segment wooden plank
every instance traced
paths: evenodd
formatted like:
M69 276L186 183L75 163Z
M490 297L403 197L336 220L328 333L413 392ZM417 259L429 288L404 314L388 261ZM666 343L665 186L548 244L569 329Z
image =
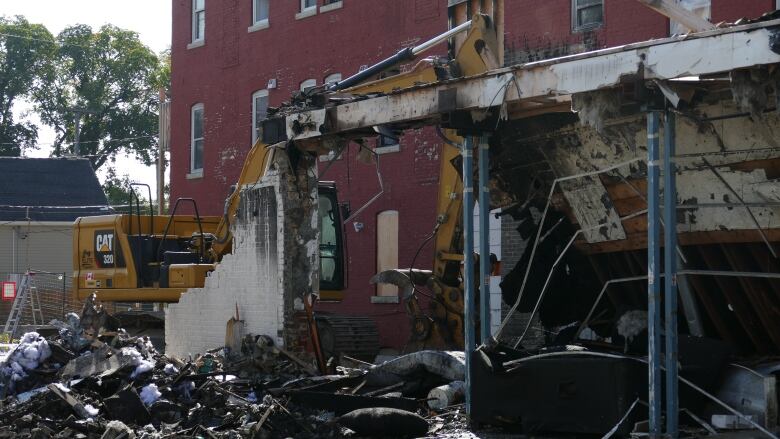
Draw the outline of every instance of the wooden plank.
M720 243L759 243L763 243L760 234L754 229L744 230L712 231L678 233L678 240L681 246ZM606 253L620 251L645 249L647 245L646 231L628 233L625 240L594 243L587 244L584 240L580 240L575 244L577 248L587 254ZM780 229L770 229L765 231L770 242L780 243ZM644 215L638 218L645 218Z
M780 310L770 296L771 293L764 279L753 279L742 277L737 278L761 324L765 328L764 332L774 344L776 348L780 348ZM732 270L750 272L759 270L756 264L748 259L749 256L743 247L736 248L732 245L727 245L721 244L720 247Z
M377 216L377 272L398 268L399 236L399 211L389 210L381 212ZM398 297L398 287L394 285L381 283L377 285L377 296L388 297Z
M760 353L767 353L774 350L771 342L765 335L765 330L745 294L739 282L736 278L716 276L713 281L726 298L731 309L747 335ZM701 249L700 254L708 269L717 270L730 270L728 265L719 246L709 246L705 249ZM711 290L703 293L710 294ZM692 278L697 276L688 276Z

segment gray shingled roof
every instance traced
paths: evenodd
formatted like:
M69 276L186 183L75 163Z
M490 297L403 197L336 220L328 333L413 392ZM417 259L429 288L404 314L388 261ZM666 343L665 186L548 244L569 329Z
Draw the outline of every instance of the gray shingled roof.
M101 215L110 213L107 200L93 169L87 159L0 157L0 222L27 220L28 216L32 221L71 221L81 216Z

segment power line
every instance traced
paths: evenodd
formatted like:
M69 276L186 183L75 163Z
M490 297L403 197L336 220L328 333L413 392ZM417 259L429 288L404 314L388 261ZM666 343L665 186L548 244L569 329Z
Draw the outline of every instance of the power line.
M151 135L132 137L116 139L101 140L85 141L81 141L80 144L99 143L101 142L106 143L110 143L126 141L143 139L150 138L157 138L158 134ZM54 146L56 143L39 143L35 146ZM0 143L0 145L17 145L20 143L6 142L4 143Z

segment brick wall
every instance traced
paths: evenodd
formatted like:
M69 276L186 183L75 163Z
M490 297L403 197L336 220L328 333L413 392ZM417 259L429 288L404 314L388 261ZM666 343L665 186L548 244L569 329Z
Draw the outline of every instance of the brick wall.
M399 49L447 31L446 0L344 0L342 8L295 20L300 1L272 1L268 28L250 33L251 1L207 0L205 45L187 50L190 39L190 0L173 0L172 68L171 197L195 197L202 214L220 215L231 184L235 183L251 142L251 97L254 92L266 88L270 79L276 79L276 88L268 90L270 105L277 106L286 101L303 80L311 78L322 84L325 77L333 73L341 73L343 77L356 73L362 65L370 65L396 53ZM371 304L376 288L368 282L376 270L376 216L384 210L398 210L401 234L399 238L399 266L408 266L422 240L434 226L439 164L440 141L431 129L411 130L401 138L400 151L382 155L380 160L386 193L355 220L363 228L356 230L353 223L345 226L347 249L347 287L344 300L337 303L319 303L316 309L343 314L376 317L382 346L401 349L409 338L409 320L402 304ZM356 161L356 146L352 145L343 158L332 165L322 179L336 182L340 200L357 210L379 190L374 166ZM188 179L189 153L190 107L203 102L205 115L204 173L202 178ZM433 255L430 246L422 251L415 264L417 268L430 268ZM441 45L426 54L446 53L446 45Z
M522 256L528 242L523 240L517 230L520 222L508 215L502 217L501 223L502 277L507 275L515 266ZM515 312L510 319L502 333L500 340L513 343L519 338L529 321L530 313ZM524 340L523 345L528 348L541 345L544 340L544 334L537 314L533 320ZM501 308L501 318L505 319L514 303L503 302Z
M274 169L288 169L290 165L283 153L277 151L274 167L257 186L242 190L240 208L232 230L234 236L233 253L225 256L215 271L208 277L204 288L191 289L183 295L179 303L169 305L166 310L166 352L175 356L184 356L223 346L227 322L234 314L237 305L247 333L272 336L279 345L294 351L303 351L307 335L299 317L303 307L303 295L318 286L317 251L318 234L311 224L316 224L317 183L312 159L301 161L309 164L295 174L286 173L282 175Z
M669 35L669 19L635 1L615 0L604 0L604 22L602 26L590 32L577 32L572 30L571 0L549 0L542 2L534 0L507 0L505 8L505 63L508 65L556 57L591 50L622 45L635 42L665 37ZM756 18L767 12L775 9L775 0L711 0L712 22L717 23L726 20L732 22L740 18Z

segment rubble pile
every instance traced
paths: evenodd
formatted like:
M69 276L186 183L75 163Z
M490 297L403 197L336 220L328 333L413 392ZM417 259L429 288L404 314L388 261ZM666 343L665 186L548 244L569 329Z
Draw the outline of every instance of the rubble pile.
M313 364L275 345L269 336L244 335L239 349L222 348L184 361L157 352L147 338L129 336L92 298L87 301L81 316L71 314L62 322L53 322L60 334L46 338L34 332L25 334L16 347L0 364L0 438L161 438L184 437L221 438L267 438L282 437L321 438L386 436L415 437L441 433L458 426L459 409L451 406L434 413L426 404L429 391L462 377L462 356L455 353L429 353L376 365L362 363L357 367L331 367L327 375L319 374Z

